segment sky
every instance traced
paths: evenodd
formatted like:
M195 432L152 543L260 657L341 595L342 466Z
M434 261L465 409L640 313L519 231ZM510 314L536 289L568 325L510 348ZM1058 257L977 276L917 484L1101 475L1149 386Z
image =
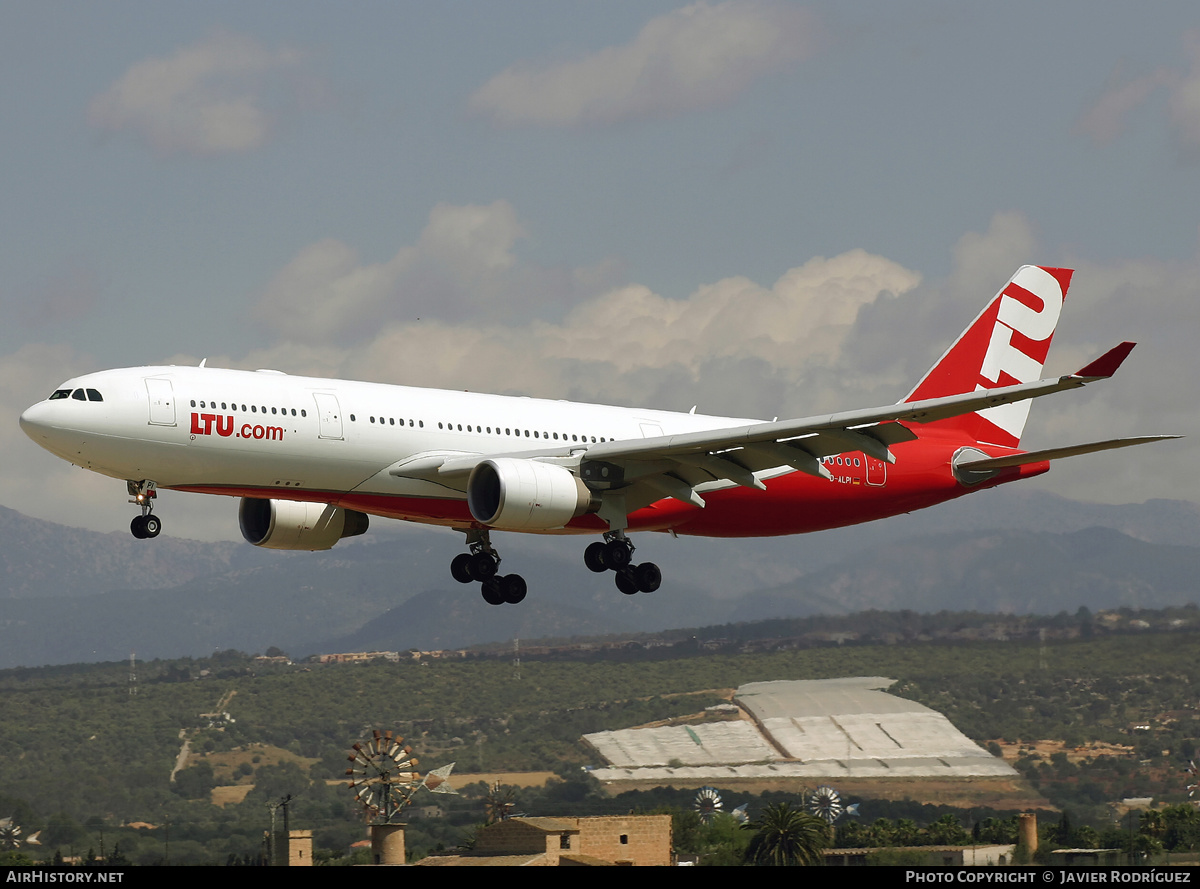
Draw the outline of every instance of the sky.
M1134 434L1184 433L1186 440L1063 461L1031 485L1081 500L1128 503L1164 496L1199 502L1197 414L1200 352L1200 13L1194 3L1094 4L907 2L620 2L104 3L0 0L0 306L0 504L38 517L99 530L124 530L132 513L122 483L67 466L23 437L16 417L70 376L102 368L170 363L278 369L286 372L745 416L787 417L895 403L1022 263L1077 268L1046 371L1067 374L1126 338L1140 343L1115 380L1036 402L1022 444L1033 449ZM236 539L235 504L223 498L163 494L168 534Z

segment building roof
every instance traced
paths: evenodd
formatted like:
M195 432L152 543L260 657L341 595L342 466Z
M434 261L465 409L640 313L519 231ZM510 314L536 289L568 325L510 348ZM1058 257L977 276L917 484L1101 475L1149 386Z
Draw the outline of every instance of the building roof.
M1010 777L1017 773L1007 763L982 749L953 726L945 716L929 708L882 691L896 681L882 677L848 677L836 679L757 682L740 686L734 699L750 717L746 721L602 732L584 736L612 766L592 773L600 780L727 780L733 778L948 777Z

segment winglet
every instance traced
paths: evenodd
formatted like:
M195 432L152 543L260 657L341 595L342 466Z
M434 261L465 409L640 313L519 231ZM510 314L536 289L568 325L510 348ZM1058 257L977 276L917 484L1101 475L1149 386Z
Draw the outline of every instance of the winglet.
M1132 342L1123 342L1075 373L1074 377L1097 379L1109 378L1114 375L1136 344Z

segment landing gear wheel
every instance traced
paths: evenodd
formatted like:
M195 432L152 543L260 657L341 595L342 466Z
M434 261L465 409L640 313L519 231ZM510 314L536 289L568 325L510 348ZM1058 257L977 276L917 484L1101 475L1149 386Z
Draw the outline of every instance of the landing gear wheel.
M646 593L654 592L660 587L662 578L661 571L655 563L645 562L633 568L633 576L640 591Z
M639 592L639 586L631 571L627 570L617 572L615 580L617 588L625 595L633 595Z
M601 573L607 570L605 559L606 543L597 540L585 548L584 559L586 567L593 572Z
M162 526L161 521L158 517L152 514L149 514L142 517L142 523L143 537L151 539L156 537L160 534Z
M130 524L130 529L133 536L138 539L146 539L147 535L145 527L145 516L135 516Z
M451 563L451 573L454 579L463 584L469 583L474 580L471 570L471 555L467 553L462 553L454 557Z
M483 582L481 586L481 591L484 601L491 605L499 605L503 604L505 600L500 587L500 581L493 577Z
M495 577L498 567L497 559L487 552L482 551L469 555L471 578L477 581L484 582Z
M632 551L630 545L623 539L614 539L604 545L604 562L606 567L615 571L620 571L628 566L632 558Z
M499 578L499 588L504 602L510 604L518 604L525 598L527 591L527 586L523 577L517 574L511 574Z

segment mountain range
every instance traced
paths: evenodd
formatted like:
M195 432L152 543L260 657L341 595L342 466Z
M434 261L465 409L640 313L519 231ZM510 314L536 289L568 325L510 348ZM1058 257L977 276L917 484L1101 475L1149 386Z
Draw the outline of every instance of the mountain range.
M586 539L494 534L506 570L518 570L529 580L530 596L519 606L487 606L474 585L459 585L449 576L448 562L463 546L457 533L376 522L370 533L319 553L278 553L230 542L207 543L164 537L137 541L124 531L104 534L48 523L0 508L0 668L76 662L196 656L232 648L255 653L275 645L295 657L326 651L457 648L482 642L654 630L823 613L847 614L867 609L1039 613L1120 607L1160 607L1200 601L1200 506L1185 501L1157 500L1128 505L1089 504L1035 491L998 489L909 516L802 537L746 540L708 540L639 534L637 560L657 561L666 578L659 592L626 597L613 587L611 574L594 575L581 564Z

